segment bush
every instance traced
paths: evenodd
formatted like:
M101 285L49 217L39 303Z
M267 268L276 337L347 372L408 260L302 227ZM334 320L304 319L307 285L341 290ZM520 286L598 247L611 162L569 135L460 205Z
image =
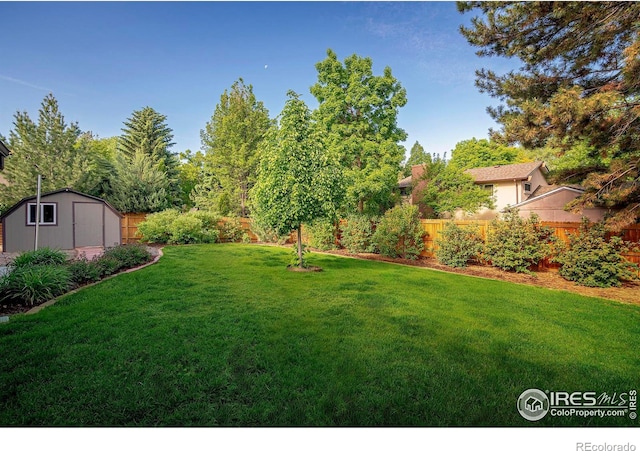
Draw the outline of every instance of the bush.
M373 241L379 250L381 254L390 257L399 257L412 259L416 258L424 248L423 238L425 233L420 222L418 207L412 205L404 204L395 207L387 211L378 224L375 232L373 236Z
M24 266L16 268L4 276L0 285L3 299L12 301L32 306L49 300L66 292L70 289L72 284L69 269L64 266L56 265L36 265L34 266Z
M145 246L138 244L127 244L113 247L106 250L98 260L98 262L105 259L113 259L119 263L119 269L127 269L136 267L146 263L152 260L152 256L146 248ZM109 262L107 266L112 265Z
M267 243L276 243L281 245L285 243L288 239L290 235L280 236L271 228L260 223L258 219L252 218L251 225L251 231L257 236L259 241Z
M445 225L440 238L436 239L436 243L438 247L435 253L438 261L446 265L454 267L466 267L470 260L477 259L481 254L484 246L484 242L481 235L477 224L465 227L461 227L453 222L448 222Z
M240 217L231 217L229 218L225 218L222 226L220 232L220 239L225 242L241 242L243 238L244 231L242 227Z
M533 214L526 220L520 217L517 210L513 209L504 214L503 218L492 221L488 230L485 251L485 258L490 261L492 265L507 271L530 273L529 267L536 265L546 257L551 255L551 245L556 241L551 228L542 226L537 215Z
M198 243L202 241L202 237L203 225L202 221L193 215L184 214L177 217L172 223L169 228L170 236L168 243L173 244L185 244Z
M149 214L145 220L138 225L138 232L143 242L164 244L168 243L171 238L171 226L180 214L177 210L169 209L161 212Z
M123 266L120 261L116 258L108 255L104 255L98 259L94 261L96 266L99 270L100 278L104 278L114 274L121 270Z
M578 232L569 235L569 244L561 247L560 251L553 261L560 263L559 274L564 278L582 285L592 287L604 287L619 286L622 280L633 280L637 277L633 270L637 270L638 266L624 259L622 255L630 249L620 237L614 236L607 242L605 227L601 224L596 224L590 227L589 221L584 219Z
M311 224L306 226L305 228L309 238L309 245L314 248L322 250L336 249L335 225L332 221L325 219L318 219Z
M47 248L43 248L33 251L27 251L17 256L11 264L12 268L19 268L40 265L62 265L67 259L67 254L61 251Z
M200 233L200 242L205 243L213 243L219 240L220 233L218 224L220 220L220 216L213 212L202 210L197 210L186 213L187 216L192 216L198 219L202 222L202 229Z
M72 283L76 285L82 285L99 281L101 277L100 268L94 261L89 261L85 258L80 259L71 261L66 264L66 265L70 273Z
M340 226L341 234L340 244L351 253L375 252L375 247L372 241L374 231L375 219L360 215L352 215L346 219L346 221Z

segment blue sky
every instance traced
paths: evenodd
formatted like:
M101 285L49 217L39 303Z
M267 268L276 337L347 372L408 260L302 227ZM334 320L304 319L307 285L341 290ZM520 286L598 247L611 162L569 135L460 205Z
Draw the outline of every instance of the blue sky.
M486 66L504 72L509 62L476 57L475 51L457 31L460 25L469 21L471 15L458 13L454 2L103 2L0 2L2 29L0 41L0 133L7 137L16 111L27 111L35 121L42 98L52 91L67 122L78 122L81 129L105 137L120 135L122 124L134 111L149 105L167 117L167 124L174 130L175 151L200 150L200 134L224 91L241 76L274 117L282 110L289 88L299 93L311 109L318 105L308 89L317 81L316 63L324 59L328 48L333 49L341 60L354 53L372 58L375 74L381 75L386 65L407 90L408 104L400 110L398 124L408 133L407 150L417 139L428 152L448 153L459 140L487 137L488 128L496 126L485 110L496 101L474 87L474 70Z

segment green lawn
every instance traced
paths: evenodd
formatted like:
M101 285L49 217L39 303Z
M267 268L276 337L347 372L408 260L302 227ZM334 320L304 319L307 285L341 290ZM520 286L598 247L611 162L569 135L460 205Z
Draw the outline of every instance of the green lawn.
M546 417L535 424L524 420L515 409L518 396L527 388L556 391L626 392L637 388L640 365L640 308L571 294L384 263L313 254L309 263L325 268L322 273L294 273L286 271L290 249L230 244L169 247L158 264L85 289L32 316L19 315L0 327L0 425L198 425L285 425L326 426L335 425L495 425L500 426L637 425L639 420Z

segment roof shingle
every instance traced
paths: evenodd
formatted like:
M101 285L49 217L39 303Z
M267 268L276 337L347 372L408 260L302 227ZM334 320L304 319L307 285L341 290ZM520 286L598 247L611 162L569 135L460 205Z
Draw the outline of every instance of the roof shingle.
M510 180L526 180L536 169L540 168L546 172L546 167L542 161L533 161L535 162L522 163L507 165L503 165L479 168L468 169L465 172L473 177L476 183L497 182Z

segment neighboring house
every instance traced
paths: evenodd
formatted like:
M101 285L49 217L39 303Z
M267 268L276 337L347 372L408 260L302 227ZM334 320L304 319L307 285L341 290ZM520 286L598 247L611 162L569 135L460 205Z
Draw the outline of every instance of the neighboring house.
M479 211L475 216L483 219L493 217L499 212L510 206L515 206L526 200L540 187L548 186L545 176L549 171L544 162L540 161L506 165L499 165L488 167L468 169L464 172L472 176L475 183L482 186L492 193L496 207L492 211L486 208Z
M9 156L10 153L8 149L2 141L0 139L0 171L4 170L4 159ZM8 185L8 183L4 177L2 173L0 173L0 184Z
M544 221L567 222L579 222L584 215L594 222L604 218L606 210L598 208L592 209L585 209L582 214L575 214L564 210L565 205L579 196L584 192L583 188L574 185L568 186L549 185L545 177L549 171L544 162L540 161L469 169L464 172L474 178L475 183L490 191L493 196L495 205L493 209L483 208L474 215L466 216L461 212L456 212L456 217L471 219L491 219L508 207L518 208L522 217L529 217L531 213L535 213ZM409 186L413 187L411 195L402 196L405 201L415 205L420 205L421 193L426 183L421 178L425 170L422 165L412 166L412 176L399 181L399 186L402 194L403 187ZM425 212L421 205L421 212Z
M102 199L67 188L41 194L38 248L46 247L63 250L71 250L88 247L112 247L121 243L121 214ZM4 252L21 252L35 249L36 195L23 199L8 210L1 217Z

